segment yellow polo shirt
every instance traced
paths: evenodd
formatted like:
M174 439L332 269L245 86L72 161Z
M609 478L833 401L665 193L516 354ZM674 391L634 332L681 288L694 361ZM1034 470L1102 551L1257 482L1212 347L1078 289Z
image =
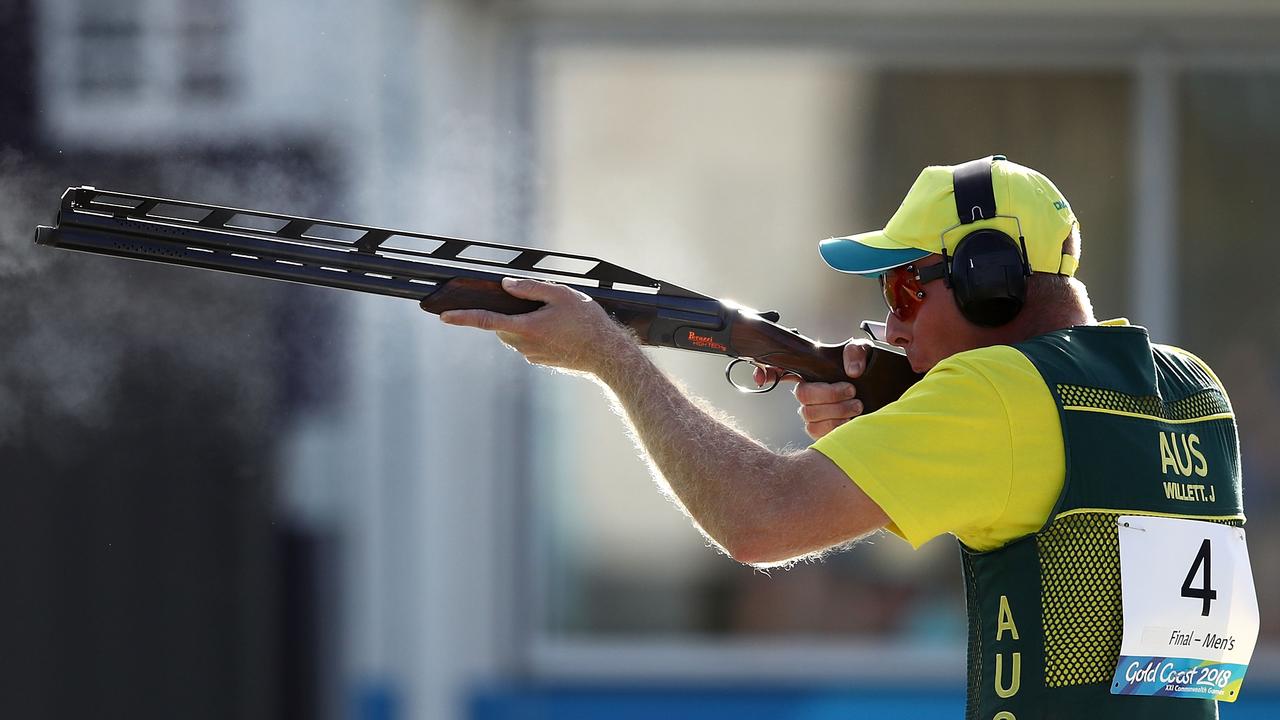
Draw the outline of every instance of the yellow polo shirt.
M838 427L811 446L835 462L890 518L888 529L916 547L943 533L951 533L970 548L984 552L1041 529L1051 512L1065 482L1065 454L1059 417L1048 387L1028 358L1011 346L993 346L960 353L939 363L897 401Z

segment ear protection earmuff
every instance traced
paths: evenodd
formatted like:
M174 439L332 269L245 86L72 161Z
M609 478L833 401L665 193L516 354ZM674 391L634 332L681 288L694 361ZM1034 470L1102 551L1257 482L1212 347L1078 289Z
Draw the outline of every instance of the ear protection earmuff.
M955 300L964 317L975 324L986 327L998 327L1014 319L1026 302L1026 278L1032 274L1020 222L1016 216L997 214L992 176L992 163L997 160L1006 160L1004 156L997 155L964 163L953 170L953 188L959 222L942 233L942 249L945 283L952 289ZM1019 237L1017 241L1002 231L991 228L978 229L966 234L949 255L946 244L946 234L957 227L997 217L1012 218L1017 224Z

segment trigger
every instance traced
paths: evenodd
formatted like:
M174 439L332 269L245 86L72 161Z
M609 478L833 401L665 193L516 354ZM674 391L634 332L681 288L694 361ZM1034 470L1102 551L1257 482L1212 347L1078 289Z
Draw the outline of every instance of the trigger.
M776 311L768 311L759 313L759 317L766 320L770 322L776 322L780 320L780 313Z

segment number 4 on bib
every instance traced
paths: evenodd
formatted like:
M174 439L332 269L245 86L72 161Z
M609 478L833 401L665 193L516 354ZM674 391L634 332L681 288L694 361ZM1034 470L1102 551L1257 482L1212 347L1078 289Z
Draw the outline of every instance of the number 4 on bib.
M1210 612L1211 602L1217 598L1217 592L1211 588L1211 542L1209 538L1205 538L1200 548L1181 588L1183 597L1200 598L1204 601L1201 616L1208 616ZM1190 585L1200 568L1203 568L1203 584L1201 588L1194 588Z
M1258 609L1243 528L1199 520L1127 515L1118 518L1123 618L1123 638L1111 689L1112 694L1149 695L1234 701L1238 695L1258 634Z

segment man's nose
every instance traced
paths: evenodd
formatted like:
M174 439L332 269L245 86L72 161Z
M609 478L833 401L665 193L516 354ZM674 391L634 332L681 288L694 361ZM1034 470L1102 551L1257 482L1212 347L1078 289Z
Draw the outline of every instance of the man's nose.
M899 319L894 313L890 312L887 316L886 321L886 342L896 346L905 348L911 339L911 329L910 324Z

